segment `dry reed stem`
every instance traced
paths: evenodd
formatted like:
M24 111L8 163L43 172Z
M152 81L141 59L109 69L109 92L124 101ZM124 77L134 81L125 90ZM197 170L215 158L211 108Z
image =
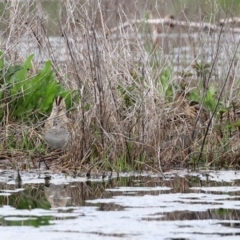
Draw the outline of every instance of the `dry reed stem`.
M203 108L203 102L193 106L187 95L195 88L202 97L206 94L209 84L213 84L219 92L219 85L224 81L228 68L233 80L227 84L221 100L229 106L234 99L238 99L237 80L240 75L237 62L230 68L230 62L233 52L228 46L229 42L223 35L219 41L219 51L215 51L214 38L209 32L213 31L226 30L237 33L239 29L232 29L202 22L194 23L169 19L130 20L122 8L118 8L118 27L109 29L107 24L109 20L100 3L84 6L76 1L63 1L57 24L60 37L53 41L49 35L46 12L39 1L33 10L26 4L10 6L6 11L11 10L12 14L8 23L1 46L5 54L11 62L20 62L24 55L18 48L24 40L28 47L28 54L37 49L39 54L35 63L37 69L45 59L51 59L59 81L69 89L77 89L81 96L80 102L75 104L76 110L71 113L74 124L68 152L52 163L53 169L62 169L66 168L80 171L85 166L92 164L97 168L102 167L116 166L121 159L124 168L128 166L142 169L149 166L160 171L174 167L187 166L200 153L201 148L206 161L208 154L213 153L213 157L209 157L211 163L216 156L223 157L220 147L216 142L223 142L224 138L216 135L215 127L219 122L219 117L215 115L206 135L206 142L202 144L206 123L206 117L209 117L210 111ZM173 25L175 30L180 24L187 35L186 39L178 41L181 31L176 40L172 39L157 48L152 48L151 35L148 31L146 23ZM177 65L174 61L175 57L165 53L161 48L164 44L168 44L168 53L177 48L179 52L186 44L190 49L191 57L190 62L182 60ZM196 62L210 63L211 73L199 76L194 72L193 67ZM185 80L189 84L182 94L177 72L188 70L193 74ZM169 79L166 86L161 82L167 68L169 68ZM228 56L223 65L220 52L225 49ZM199 31L196 39L190 29L196 27ZM172 98L168 100L167 93L168 88L173 89ZM201 88L202 81L209 78L211 82L207 80L206 88ZM232 45L234 45L234 36L230 35ZM54 46L54 41L62 45L58 47ZM182 56L180 51L177 59ZM118 34L113 34L118 29ZM37 9L37 15L34 14Z

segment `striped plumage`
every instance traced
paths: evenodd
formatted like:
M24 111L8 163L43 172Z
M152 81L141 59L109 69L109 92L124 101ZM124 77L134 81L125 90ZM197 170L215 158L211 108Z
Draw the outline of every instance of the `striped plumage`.
M57 97L54 101L52 111L50 116L47 120L45 124L44 134L44 138L45 140L51 148L56 149L64 148L67 144L67 143L69 139L70 132L69 134L68 124L70 123L70 119L67 117L66 112L66 105L64 99L61 97Z

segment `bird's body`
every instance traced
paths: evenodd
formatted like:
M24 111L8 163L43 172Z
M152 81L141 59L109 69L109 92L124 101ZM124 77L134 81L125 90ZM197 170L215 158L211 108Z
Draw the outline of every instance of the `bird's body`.
M70 135L68 127L70 120L67 116L66 113L66 105L64 99L60 97L59 97L57 98L56 98L53 104L53 108L50 116L47 120L45 124L44 137L45 140L52 149L60 149L65 147L66 146L69 139L69 135Z
M57 126L53 126L45 131L44 136L45 140L49 145L51 148L56 149L65 148L63 147L67 144L69 137L69 131L66 129L62 127Z

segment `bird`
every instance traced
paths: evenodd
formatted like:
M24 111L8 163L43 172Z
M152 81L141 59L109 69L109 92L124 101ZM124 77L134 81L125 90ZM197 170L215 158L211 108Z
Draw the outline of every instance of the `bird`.
M46 130L44 136L45 140L49 145L52 149L60 149L64 148L68 141L69 137L69 131L66 129L62 127L57 126L53 126L53 127Z
M152 40L154 48L158 46L162 45L162 40L164 40L160 38L160 34L162 33L166 33L170 31L174 28L174 24L171 22L176 18L173 15L169 14L164 17L165 22L166 21L165 25L167 26L164 26L164 24L160 24L152 23L151 26ZM157 15L154 13L150 13L150 19L155 19L155 16L153 15Z
M69 127L69 123L72 121L67 117L66 112L66 105L64 99L61 97L57 97L54 101L52 111L49 118L47 120L44 127L44 138L45 140L52 149L63 149L67 144L70 137Z

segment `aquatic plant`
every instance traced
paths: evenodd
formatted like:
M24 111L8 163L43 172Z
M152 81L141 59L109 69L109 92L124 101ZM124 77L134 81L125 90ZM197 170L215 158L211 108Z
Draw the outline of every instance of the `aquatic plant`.
M72 97L76 96L76 91L70 91L57 81L55 74L51 66L51 61L47 61L41 69L34 73L32 62L34 55L30 55L22 65L13 65L5 60L4 57L3 52L0 52L0 81L1 85L0 92L0 102L3 107L0 111L0 119L6 118L10 121L20 121L33 123L47 115L51 110L52 104L55 97L60 96L64 98L69 108L72 101Z

